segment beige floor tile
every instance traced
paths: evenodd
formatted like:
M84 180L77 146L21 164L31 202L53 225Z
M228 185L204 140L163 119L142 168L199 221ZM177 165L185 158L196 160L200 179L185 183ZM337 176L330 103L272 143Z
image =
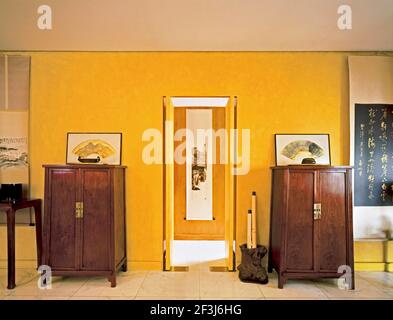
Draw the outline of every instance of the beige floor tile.
M121 271L120 270L117 274L117 279L124 277L126 277L134 275L135 273L139 273L142 272L147 273L147 271L143 270L129 270L125 272Z
M363 278L371 279L380 280L384 282L393 282L393 273L385 272L369 272L359 271L355 273L357 274L356 275Z
M390 288L388 288L384 286L375 286L379 289L383 291L386 298L392 299L393 297L393 290Z
M201 298L201 300L221 300L225 301L226 300L265 300L265 298L263 297L207 297L205 298Z
M327 298L323 291L315 285L312 281L306 280L288 280L285 285L283 289L278 289L278 280L276 274L269 274L269 283L265 285L260 285L259 288L265 298L270 299L270 298L279 299L292 299L296 298L303 299L323 299Z
M86 297L80 296L72 296L74 297L70 297L69 300L109 300L109 297L97 296L84 296Z
M106 297L110 300L134 300L135 298L135 296L114 296L110 297Z
M3 300L41 300L41 297L37 296L7 296L3 298L5 299Z
M167 296L155 297L150 297L136 296L134 300L199 300L199 298L195 297L196 298L186 297L171 297Z
M339 288L337 284L337 279L321 279L314 281L315 285L319 288L330 298L347 298L358 299L365 298L369 299L376 298L376 299L383 298L388 298L389 295L379 288L373 285L369 282L360 277L357 276L355 280L355 290L344 290Z
M38 274L36 270L32 268L31 269L17 268L15 272L16 272L15 281L17 286L23 285L29 282L33 279L38 279ZM10 292L6 289L7 285L7 278L8 276L7 269L0 269L0 294L5 292L9 294Z
M189 272L198 272L202 269L200 268L208 268L204 265L197 264L193 265L190 265L188 266L189 270Z
M296 298L301 299L311 299L313 300L326 299L327 297L322 290L321 290L310 281L294 281L288 280L283 289L279 289L276 283L271 283L267 284L260 287L260 291L266 299L292 299Z
M200 273L200 295L201 299L212 297L231 298L260 298L264 296L261 293L258 288L259 284L244 283L239 280L237 272L210 272L206 271Z
M224 267L226 266L226 262L225 259L219 259L221 260L216 260L202 263L200 264L192 265L191 267L197 268L198 270L207 272L209 271L211 266L216 267Z
M43 300L69 300L70 297L68 296L53 296L47 295L49 296L41 296L40 299Z
M35 269L16 269L16 276L17 288L7 291L7 269L0 269L0 300L66 300L70 299L87 300L127 300L131 299L146 300L243 300L259 299L280 300L294 299L298 300L309 299L331 299L335 300L362 299L386 299L393 300L393 274L382 272L356 272L356 291L340 290L337 286L337 279L324 279L311 281L289 280L282 290L277 288L277 277L275 273L269 275L269 284L265 285L242 283L238 278L238 273L218 272L209 272L209 262L192 266L189 272L183 272L129 271L125 273L119 272L117 280L117 288L111 288L109 283L105 277L53 277L51 290L42 290L37 287L38 274ZM217 266L217 261L212 263Z
M310 298L302 297L283 297L277 298L267 297L266 300L308 300L306 301L311 300L331 300L327 297L314 297Z
M9 289L8 291L6 288L6 284L1 284L0 282L0 299L5 296L9 295L11 293Z
M68 300L69 298L70 297L64 296L63 297L57 296L18 296L11 295L4 297L4 300Z
M146 276L136 296L147 297L182 297L199 298L199 271L179 272L168 272L150 271Z
M135 296L143 281L147 274L147 272L141 271L132 271L126 273L128 274L117 278L117 285L115 288L111 288L109 282L102 279L96 278L91 279L86 282L74 295L74 297L80 296L83 297L120 297L124 296L129 297L133 297Z
M16 285L17 287L25 285L30 282L34 279L38 279L38 274L36 270L32 268L31 269L17 268L16 271L16 275L15 279ZM12 294L13 293L15 289L11 290L7 290L7 269L0 269L0 296L7 296Z
M384 272L358 272L357 274L360 278L365 280L371 284L379 289L380 289L389 296L393 297L393 275L392 273Z
M52 282L52 289L40 289L37 282L39 278L34 278L29 282L21 285L17 285L16 288L10 291L10 295L17 296L55 296L62 297L67 296L69 297L75 294L83 285L87 280L86 278L81 278L77 277L73 278L63 277L53 277Z
M345 298L337 298L331 297L333 298L329 298L329 300L390 300L388 301L393 300L393 297L387 298L380 298L382 297L376 298L372 298L356 297L357 298L352 297L348 298L349 297Z

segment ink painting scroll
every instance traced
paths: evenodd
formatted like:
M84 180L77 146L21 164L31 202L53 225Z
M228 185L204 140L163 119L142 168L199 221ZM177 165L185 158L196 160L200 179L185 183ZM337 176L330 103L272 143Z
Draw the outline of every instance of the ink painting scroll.
M213 176L212 157L213 149L211 136L212 122L212 109L200 109L195 108L186 110L186 127L190 133L187 137L186 142L186 220L213 220Z

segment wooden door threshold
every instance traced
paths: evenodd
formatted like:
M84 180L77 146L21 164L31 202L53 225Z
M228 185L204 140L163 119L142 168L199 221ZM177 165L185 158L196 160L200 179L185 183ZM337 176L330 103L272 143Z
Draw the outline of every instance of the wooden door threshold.
M189 270L189 266L172 266L170 271L175 272L188 272Z
M209 269L210 272L227 272L229 271L228 267L224 266L210 266Z

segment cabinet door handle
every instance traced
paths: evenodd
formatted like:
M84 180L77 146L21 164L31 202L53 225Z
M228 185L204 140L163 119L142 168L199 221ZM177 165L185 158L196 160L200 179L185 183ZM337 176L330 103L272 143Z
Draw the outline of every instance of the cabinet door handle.
M75 215L77 219L82 219L83 217L84 212L83 211L83 202L76 202L75 207Z
M320 220L321 218L322 213L321 210L321 203L315 203L313 207L313 216L314 220Z

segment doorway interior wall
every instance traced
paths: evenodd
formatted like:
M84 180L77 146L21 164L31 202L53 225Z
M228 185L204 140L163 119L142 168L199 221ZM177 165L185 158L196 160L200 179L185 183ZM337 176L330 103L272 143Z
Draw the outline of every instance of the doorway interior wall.
M230 133L231 129L236 129L236 113L237 97L164 97L164 130L165 134L164 145L164 251L164 270L172 271L178 257L174 257L174 248L183 249L185 240L202 240L199 245L208 249L215 247L207 244L205 240L214 240L223 242L225 246L225 262L226 270L234 271L235 209L235 203L236 181L232 171L235 152L234 148L236 144ZM211 205L212 212L211 216L198 217L193 220L192 208L188 202L190 195L186 195L186 184L191 184L189 170L184 163L178 164L174 158L175 151L180 143L186 144L186 138L179 141L174 139L177 130L190 127L190 121L187 122L187 112L190 116L195 109L203 112L198 112L198 116L207 116L210 109L211 119L210 124L208 118L200 119L199 124L206 123L213 129L222 129L226 134L226 140L227 148L220 150L222 144L213 145L219 162L213 162L210 173L220 183L215 183L210 187L216 196ZM223 165L220 160L220 151L225 151L227 160ZM192 184L192 188L204 188L208 183L201 186ZM190 248L196 248L198 242L194 241Z

